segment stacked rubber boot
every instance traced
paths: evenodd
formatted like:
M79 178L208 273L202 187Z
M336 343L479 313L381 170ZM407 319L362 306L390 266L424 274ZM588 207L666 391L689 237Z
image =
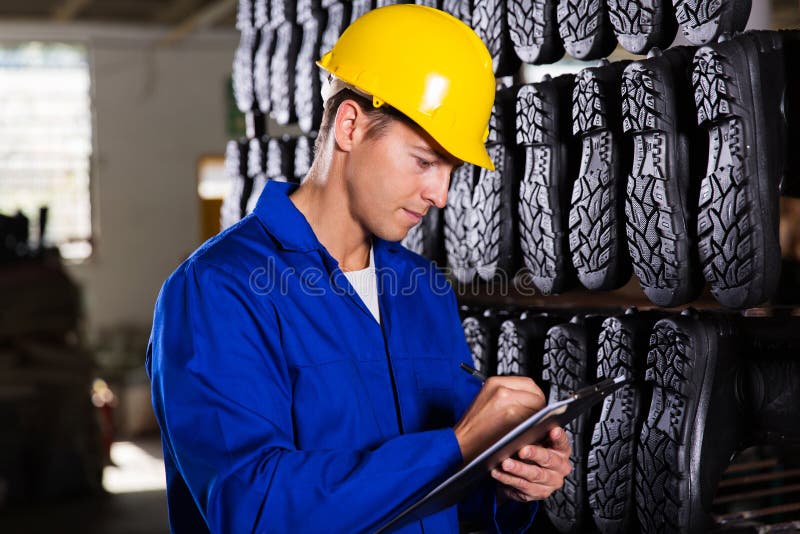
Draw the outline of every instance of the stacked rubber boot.
M248 199L252 191L252 180L249 179L247 171L249 145L246 139L237 141L232 139L227 145L225 155L225 172L231 183L231 187L222 204L220 216L220 226L223 230L234 224L244 216Z
M495 166L495 170L477 169L477 179L472 196L472 202L468 242L474 246L475 269L480 279L490 281L498 277L505 277L516 272L518 240L516 234L516 214L513 207L517 205L518 182L513 149L508 144L513 117L515 89L504 89L497 91L489 126L489 136L487 142L487 150Z
M680 316L663 319L656 323L651 338L646 378L653 388L649 412L645 420L638 446L636 466L636 503L642 532L706 532L712 524L710 505L720 478L735 452L740 449L744 440L745 421L737 400L736 378L741 367L738 341L729 317L720 315L686 313Z
M472 202L475 177L477 173L477 168L471 164L465 163L452 172L447 204L444 210L444 241L447 269L458 284L468 284L474 279L476 262L475 249L469 241L469 238L477 235L469 230L472 219Z
M709 156L700 194L698 227L700 254L704 274L716 299L728 307L743 308L758 304L774 293L780 272L780 253L778 239L779 205L779 189L784 170L785 138L784 123L780 108L785 84L781 37L778 32L749 32L702 48L695 55L693 77L698 123L707 131Z
M569 222L569 240L572 262L576 269L578 278L585 287L592 290L616 289L629 280L631 272L624 222L625 179L630 167L630 141L623 135L619 86L622 72L628 62L622 61L611 64L604 60L601 66L583 69L576 77L572 105L573 133L581 142L581 162L578 177L573 186Z
M564 56L564 47L559 35L557 12L557 2L544 0L507 0L507 10L509 34L515 52L522 62L533 64L545 64L552 63Z
M519 224L521 251L524 265L529 272L534 285L544 294L559 293L574 285L574 268L569 260L568 225L568 201L572 193L572 183L577 172L575 142L571 134L571 98L575 82L573 75L563 75L556 78L519 87L516 101L516 144L520 149L524 163L519 192Z
M555 326L549 330L545 344L543 379L549 386L548 403L566 399L573 392L588 385L596 367L597 342L603 318L599 316L576 316L568 323ZM571 461L573 468L570 474L565 478L563 487L552 494L543 504L550 520L559 532L576 534L584 532L591 526L591 518L586 481L586 472L594 411L579 416L564 427L572 448Z
M622 534L636 531L635 486L635 465L637 444L649 395L644 379L650 333L655 322L662 314L628 310L624 315L608 318L603 322L598 341L597 366L597 380L613 378L623 375L631 382L604 400L601 414L593 430L587 468L587 489L589 496L589 504L595 524L601 532Z
M697 297L703 285L698 266L696 242L696 202L702 156L698 151L698 132L693 115L691 87L689 77L694 48L677 46L664 52L654 49L646 59L634 62L625 68L621 87L622 97L623 128L633 139L633 161L628 181L625 207L628 244L634 271L648 299L661 306L674 306L687 303Z
M562 321L557 315L549 314L523 312L519 317L507 319L501 323L497 343L497 376L526 376L532 378L542 389L546 396L548 391L547 383L542 379L544 356L544 345L549 329Z

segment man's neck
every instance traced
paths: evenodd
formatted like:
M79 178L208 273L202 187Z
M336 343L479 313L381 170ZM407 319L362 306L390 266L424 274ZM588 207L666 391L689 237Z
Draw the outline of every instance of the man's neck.
M310 175L297 190L290 195L290 199L307 220L319 241L336 260L343 271L351 271L364 269L369 266L369 255L372 237L357 220L352 217L342 182L332 172L324 180Z

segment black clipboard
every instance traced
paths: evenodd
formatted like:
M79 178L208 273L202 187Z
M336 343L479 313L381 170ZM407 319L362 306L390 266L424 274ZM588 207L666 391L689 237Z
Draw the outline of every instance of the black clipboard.
M575 392L565 399L550 404L523 422L499 439L473 460L379 529L376 533L384 532L387 528L400 526L440 511L456 504L470 492L483 480L488 477L491 470L513 455L525 445L538 442L547 436L552 428L565 425L629 382L623 375L616 378L608 379Z

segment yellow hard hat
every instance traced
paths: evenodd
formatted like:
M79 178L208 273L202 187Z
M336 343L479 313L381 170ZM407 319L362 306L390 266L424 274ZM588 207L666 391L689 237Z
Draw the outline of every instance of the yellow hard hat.
M495 168L484 146L488 133L488 124L495 92L495 83L491 57L484 44L474 31L458 19L440 10L420 5L396 4L372 10L354 21L342 34L334 47L316 63L334 76L372 96L375 107L388 104L410 118L454 157L491 170Z

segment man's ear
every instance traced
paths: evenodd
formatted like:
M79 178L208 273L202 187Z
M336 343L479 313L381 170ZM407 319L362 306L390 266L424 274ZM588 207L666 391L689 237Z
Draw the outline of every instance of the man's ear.
M334 135L337 146L343 151L348 152L352 150L354 143L358 142L363 136L364 125L366 116L361 107L354 100L345 100L339 105L334 122Z

